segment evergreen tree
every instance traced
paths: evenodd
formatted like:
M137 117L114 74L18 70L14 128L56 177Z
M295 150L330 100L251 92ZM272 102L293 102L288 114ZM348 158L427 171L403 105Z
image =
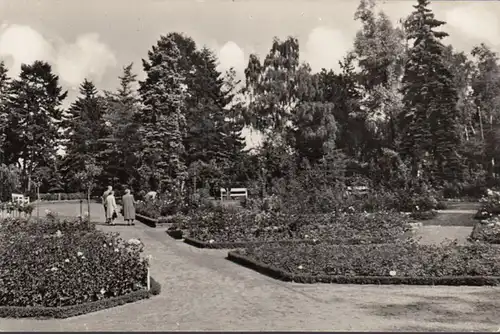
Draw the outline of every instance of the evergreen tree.
M8 112L7 105L9 94L11 81L7 74L8 70L3 61L0 61L0 163L5 163L4 154L4 148L9 117Z
M22 64L19 78L12 81L9 97L7 104L8 116L6 134L6 143L4 147L5 157L7 164L16 163L21 163L22 168L23 183L29 192L31 188L31 176L37 168L51 165L50 161L55 155L57 148L58 132L62 115L61 105L67 94L60 86L58 76L54 75L50 64L40 61L36 61L31 65Z
M119 77L120 85L116 92L105 92L106 108L106 113L104 117L109 125L110 133L109 137L105 139L106 145L106 149L103 153L106 157L107 164L103 168L103 174L110 178L116 178L118 183L114 186L138 186L137 163L137 153L140 149L140 139L138 136L138 131L140 124L137 119L140 108L140 99L136 91L137 75L132 72L133 64L131 63L123 68L123 74Z
M77 185L76 174L80 171L84 170L87 162L91 159L101 165L107 163L101 155L105 148L105 144L101 140L107 137L109 130L104 121L105 105L95 86L92 82L85 79L80 88L80 95L72 105L64 116L63 124L65 131L65 139L66 153L62 168L67 184ZM104 182L112 180L101 180Z
M403 85L405 111L401 118L401 148L405 156L411 159L414 177L419 175L419 171L424 170L426 179L436 177L436 181L440 180L456 181L462 177L460 159L457 153L457 148L460 143L460 138L458 125L457 94L450 71L446 67L443 58L444 45L439 41L448 34L434 30L445 23L436 19L428 6L429 0L418 0L415 10L405 23L408 37L414 40L405 69Z
M143 60L143 66L147 76L145 80L141 82L140 92L144 106L140 119L143 125L139 132L143 143L141 171L145 180L150 184L146 185L162 192L170 190L176 193L182 190L186 176L186 166L183 160L184 155L185 119L186 78L182 75L180 64L181 54L173 38L163 35L154 47L148 53L148 60Z

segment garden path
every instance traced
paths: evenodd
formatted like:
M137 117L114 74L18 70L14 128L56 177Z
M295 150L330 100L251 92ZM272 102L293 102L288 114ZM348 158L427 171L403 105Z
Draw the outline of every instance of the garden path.
M315 284L308 285L280 282L234 264L224 259L227 251L198 249L167 237L163 228L153 229L139 223L135 226L98 227L107 231L117 231L125 238L138 237L146 243L146 254L152 254L152 274L162 285L162 294L151 299L68 319L58 320L0 319L0 331L148 331L171 330L274 330L333 331L338 330L377 331L490 331L500 328L500 288L491 287L394 286ZM79 210L78 204L56 204L48 207L63 214L77 215ZM104 214L99 204L93 204L92 209L97 219Z

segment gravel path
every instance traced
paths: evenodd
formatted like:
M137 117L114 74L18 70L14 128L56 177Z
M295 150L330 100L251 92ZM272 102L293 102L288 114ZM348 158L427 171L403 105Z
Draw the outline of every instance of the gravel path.
M224 259L227 251L198 249L167 237L162 229L153 229L140 224L132 227L120 226L99 228L120 232L124 238L138 237L146 243L146 254L152 254L152 274L162 285L162 294L152 299L68 319L58 320L0 319L0 331L115 331L224 330L228 331L247 330L275 330L330 331L341 330L372 331L492 331L500 328L500 287L390 286L317 284L307 285L280 282L234 264ZM67 214L80 209L69 204L57 206L56 211ZM92 210L99 215L102 209L95 203Z

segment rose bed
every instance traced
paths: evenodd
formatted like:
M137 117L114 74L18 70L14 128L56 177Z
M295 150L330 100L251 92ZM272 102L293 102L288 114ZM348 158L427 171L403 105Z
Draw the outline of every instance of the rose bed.
M132 239L128 241L123 240L115 234L104 233L95 229L95 225L79 221L48 219L39 221L19 219L8 219L0 222L0 315L16 317L27 316L49 316L62 317L75 315L121 304L148 297L159 292L159 285L153 280L153 289L148 290L148 260L141 257L143 246L140 240Z

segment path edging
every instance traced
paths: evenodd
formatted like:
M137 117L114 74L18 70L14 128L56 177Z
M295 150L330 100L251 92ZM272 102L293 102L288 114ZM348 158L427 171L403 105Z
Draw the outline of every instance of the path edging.
M136 291L120 296L76 305L57 307L48 307L38 306L30 307L8 306L0 306L0 318L42 318L46 319L51 318L63 319L90 313L134 302L152 297L161 293L161 285L150 276L151 290L142 290Z
M318 283L353 284L397 285L439 285L458 286L462 285L473 286L496 286L500 285L500 277L490 276L461 276L431 277L414 277L370 276L344 276L322 275L297 275L275 267L267 265L259 261L246 256L237 252L229 252L226 259L235 263L256 271L272 278L287 282L292 282L309 284Z

